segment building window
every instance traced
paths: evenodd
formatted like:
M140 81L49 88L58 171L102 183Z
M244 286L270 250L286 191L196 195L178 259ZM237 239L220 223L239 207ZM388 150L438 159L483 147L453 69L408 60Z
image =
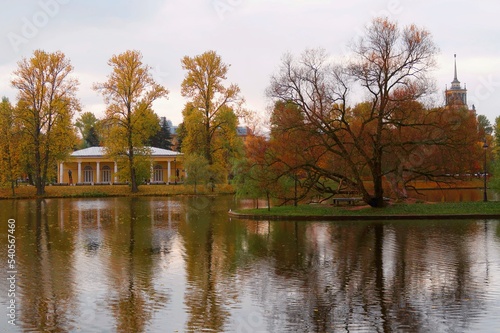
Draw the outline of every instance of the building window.
M102 178L101 178L103 183L110 183L111 181L111 171L109 166L104 166L102 169Z
M156 182L163 182L163 170L161 165L156 165L154 168L154 176L153 181Z
M93 181L93 170L91 166L85 166L84 171L84 182L87 183L92 183Z

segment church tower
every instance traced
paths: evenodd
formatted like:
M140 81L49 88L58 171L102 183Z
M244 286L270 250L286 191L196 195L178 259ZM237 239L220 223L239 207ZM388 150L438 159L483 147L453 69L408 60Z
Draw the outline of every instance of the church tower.
M454 79L451 83L451 89L446 89L445 94L446 102L446 106L450 106L454 105L459 106L463 106L467 107L467 91L464 85L464 88L461 87L460 81L458 81L457 76L456 53L454 56Z

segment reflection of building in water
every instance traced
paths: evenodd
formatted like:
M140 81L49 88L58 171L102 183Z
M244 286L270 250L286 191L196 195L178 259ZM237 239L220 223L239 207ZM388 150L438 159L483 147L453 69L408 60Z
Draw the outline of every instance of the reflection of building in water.
M73 226L69 226L70 221L77 221L78 235L83 247L90 253L94 253L101 248L106 241L107 233L111 230L116 228L122 226L123 220L129 219L128 211L124 209L122 198L108 198L104 199L91 199L87 200L83 199L74 200L62 199L59 200L59 226L61 230ZM139 208L139 219L133 221L143 224L150 222L151 238L151 251L154 253L168 253L175 238L177 227L181 217L181 206L179 201L159 199L150 199L148 198L138 206L146 209Z
M103 244L103 240L102 227L110 225L112 221L113 215L118 216L113 213L113 206L109 200L95 199L93 200L79 200L73 203L73 211L76 211L78 215L78 229L81 241L83 242L83 246L88 253L95 254Z
M174 229L173 224L177 224L180 219L180 203L176 201L152 200L150 202L150 212L152 227L152 247L151 249L153 253L169 253L176 235L176 226Z

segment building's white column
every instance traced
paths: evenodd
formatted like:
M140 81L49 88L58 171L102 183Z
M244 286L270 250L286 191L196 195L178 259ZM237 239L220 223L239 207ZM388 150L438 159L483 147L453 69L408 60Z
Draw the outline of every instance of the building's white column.
M61 162L59 168L59 183L63 183L64 175L64 166L63 162Z
M118 182L117 174L118 170L117 163L115 160L114 165L114 181L115 183Z
M100 183L100 163L98 160L96 163L96 182L99 183Z
M78 169L77 182L80 183L81 183L81 162L78 162Z
M170 183L171 177L171 161L168 161L167 172L167 183Z

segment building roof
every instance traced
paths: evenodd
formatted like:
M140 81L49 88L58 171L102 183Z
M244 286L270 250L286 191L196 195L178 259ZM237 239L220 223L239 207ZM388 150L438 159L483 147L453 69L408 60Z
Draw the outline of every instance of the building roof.
M237 130L237 135L240 136L244 136L248 135L248 127L246 127L238 126L236 130Z
M90 147L88 148L87 148L75 151L69 156L73 157L98 157L105 156L105 152L104 147ZM152 151L152 156L177 156L182 155L181 153L170 150L154 147L149 147Z

